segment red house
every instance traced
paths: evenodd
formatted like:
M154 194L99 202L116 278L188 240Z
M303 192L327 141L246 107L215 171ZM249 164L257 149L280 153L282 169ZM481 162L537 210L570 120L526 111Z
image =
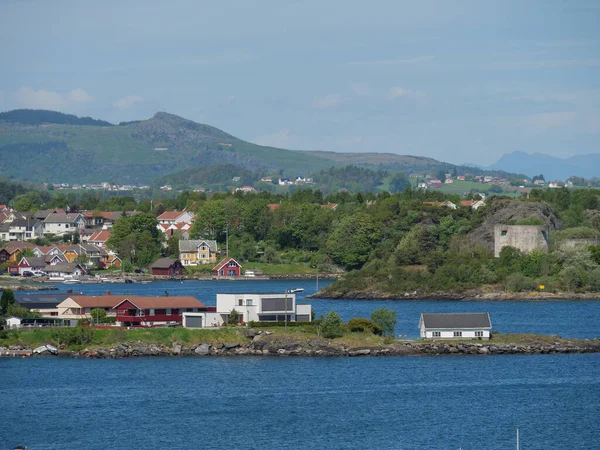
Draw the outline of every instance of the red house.
M225 258L212 269L212 274L215 276L241 276L241 264L240 264L232 258Z
M152 272L152 275L173 276L179 276L183 275L183 266L180 260L176 259L168 258L162 258L154 262L151 268Z
M183 312L201 312L207 310L206 306L194 297L188 296L168 296L158 297L136 296L129 296L113 307L116 312L116 321L121 323L125 326L148 326L170 324L175 323L181 325Z

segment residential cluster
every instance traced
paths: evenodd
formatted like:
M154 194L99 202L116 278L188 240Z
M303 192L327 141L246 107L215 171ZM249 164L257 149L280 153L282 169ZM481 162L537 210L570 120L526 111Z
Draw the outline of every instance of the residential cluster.
M123 191L146 190L151 188L147 185L126 185L112 184L107 182L103 182L99 184L79 184L59 183L43 183L43 189L64 190L68 189L75 190L93 190L116 191Z
M294 293L287 292L275 293L225 293L216 295L216 306L207 306L193 296L171 296L166 293L162 296L148 296L112 294L108 290L105 295L95 296L84 295L72 292L44 294L15 294L15 301L19 306L32 310L38 311L41 317L36 319L28 319L6 320L10 327L17 328L28 322L34 327L46 324L71 326L83 318L93 322L93 310L102 309L108 318L114 318L114 326L140 327L181 326L189 328L214 328L229 324L232 311L235 310L238 323L245 324L252 322L310 322L312 318L311 306L307 304L298 304Z

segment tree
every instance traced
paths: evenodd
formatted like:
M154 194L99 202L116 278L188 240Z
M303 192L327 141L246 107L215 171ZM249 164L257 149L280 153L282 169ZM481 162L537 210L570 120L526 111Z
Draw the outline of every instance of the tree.
M329 311L325 316L321 323L321 330L323 337L328 338L333 338L342 336L341 327L343 323L338 313L334 311Z
M409 179L407 178L405 174L399 174L395 175L390 182L390 191L393 193L398 193L411 186Z
M364 212L360 212L353 215L347 215L335 223L326 243L327 254L337 263L341 264L349 269L356 269L361 267L368 259L380 237L379 231L376 226L372 218Z
M2 291L2 295L0 299L0 311L2 316L6 316L9 306L15 304L15 299L13 291L10 289L3 289Z
M90 311L90 314L92 319L92 323L96 323L97 324L106 317L106 311L102 308L95 308Z
M383 336L387 336L392 337L395 335L395 328L397 321L397 316L396 311L384 308L379 308L372 312L371 317L371 321L382 329Z
M240 315L238 311L235 308L230 311L228 318L228 324L238 324L240 320Z
M213 200L205 203L198 209L192 228L190 232L190 237L193 239L201 238L215 240L223 242L227 225L225 215L225 204L224 200Z
M158 230L158 221L151 213L140 213L118 219L112 229L111 236L107 244L111 249L116 250L122 260L129 260L131 264L137 264L141 266L146 266L152 263L160 254L162 247L163 234Z

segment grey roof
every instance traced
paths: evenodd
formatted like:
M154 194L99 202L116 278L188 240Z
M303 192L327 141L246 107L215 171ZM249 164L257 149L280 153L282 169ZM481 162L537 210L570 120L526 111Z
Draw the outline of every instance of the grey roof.
M46 258L44 257L24 257L24 258L30 266L31 267L45 267L46 265Z
M212 252L217 252L217 244L216 240L211 240L200 239L196 240L179 240L179 250L185 252L190 252L197 251L198 247L204 242L207 244Z
M53 308L70 296L74 293L60 292L56 293L48 294L47 293L41 294L21 294L15 293L15 302L20 306L30 309L42 309Z
M491 328L491 322L488 313L423 313L421 315L425 328L446 329L454 329L465 328L469 329L474 328Z
M63 263L59 263L55 265L47 266L47 271L51 272L55 272L72 273L76 271L77 267L81 268L80 264L74 263L69 263L65 262Z
M50 223L73 223L77 221L80 215L79 213L68 214L58 213L50 213L43 222Z
M159 269L165 269L170 267L178 260L170 258L160 258L152 264L152 269L156 268Z

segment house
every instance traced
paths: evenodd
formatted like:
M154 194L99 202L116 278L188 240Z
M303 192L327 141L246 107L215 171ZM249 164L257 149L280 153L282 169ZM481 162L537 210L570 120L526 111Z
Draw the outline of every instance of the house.
M10 316L5 319L6 323L6 327L9 329L17 329L21 327L22 318L21 318L14 316Z
M442 187L442 183L440 180L434 179L428 183L429 188L430 187L434 187L438 188Z
M90 318L91 309L99 308L105 310L108 316L115 316L115 311L113 307L121 302L127 297L123 295L112 295L108 293L106 295L100 296L71 295L63 301L57 305L58 317L68 319L79 319Z
M18 213L16 219L3 223L0 227L0 237L6 241L21 241L43 237L44 229L42 222L28 215Z
M216 260L217 248L217 244L216 240L179 240L179 258L184 266L195 266L199 264L203 264L214 263Z
M97 231L90 235L87 241L88 244L92 244L97 246L101 248L106 248L106 243L110 237L112 231L108 230L100 230L102 231Z
M240 264L232 258L225 258L215 266L212 270L212 274L215 276L241 276L241 264Z
M85 228L85 219L83 215L79 213L50 213L44 221L44 233L52 234L58 236L63 236L67 234L73 234L78 233Z
M251 186L243 186L236 189L236 192L241 191L239 192L247 193L256 192L256 190Z
M267 207L268 207L270 212L272 213L282 205L280 204L268 204Z
M419 320L420 338L425 339L489 339L491 334L491 321L488 313L422 313Z
M0 263L5 263L10 261L10 255L8 251L4 248L0 249Z
M480 207L485 206L485 202L482 198L482 200L461 200L460 202L460 206L463 207L469 207L475 210L476 210Z
M206 311L206 306L201 302L195 298L190 296L166 296L160 297L138 296L128 296L113 307L116 317L116 322L124 326L149 326L171 324L182 324L182 314L186 312L191 313L197 313L201 311Z
M151 268L152 272L152 275L165 276L179 276L183 275L183 266L180 260L176 259L168 258L161 258L154 262Z
M24 241L15 241L7 243L5 249L9 255L9 262L15 263L20 260L20 255L25 249L29 249L34 250L32 249L36 247L34 245L28 242Z
M194 214L188 211L169 211L165 212L157 217L159 224L170 224L168 225L179 223L191 223L194 218Z
M18 271L20 275L27 271L33 272L34 271L45 271L46 265L45 257L22 257L18 265Z
M430 201L428 202L424 202L425 206L426 205L437 207L447 207L451 209L455 209L458 207L454 203L449 201L439 202L434 202Z
M177 233L179 233L180 239L189 239L189 232L192 227L192 223L188 223L180 222L181 223L167 224L165 223L157 225L158 229L164 233L168 237L173 236Z
M310 322L312 318L312 311L310 305L297 304L295 294L291 293L228 293L224 294L217 294L216 307L209 307L206 311L197 313L183 313L183 326L189 328L203 328L221 326L228 323L229 314L235 309L239 314L239 323L258 322L273 322L286 320L286 315L289 322Z
M50 277L74 277L82 275L86 273L85 269L79 264L75 263L61 263L53 265L47 265L45 270Z
M55 293L44 293L40 294L38 293L31 294L15 293L15 303L20 306L32 310L39 311L40 315L44 317L49 317L58 316L58 308L56 306L74 294L73 293L56 291Z
M465 181L465 176L461 175L459 176L457 176L457 181Z

